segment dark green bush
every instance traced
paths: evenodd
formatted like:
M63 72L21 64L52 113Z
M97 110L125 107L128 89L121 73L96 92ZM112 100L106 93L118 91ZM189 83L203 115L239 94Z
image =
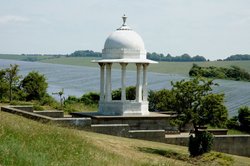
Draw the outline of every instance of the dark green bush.
M135 100L136 96L136 87L134 86L130 86L126 88L126 99L129 100ZM112 100L121 100L121 88L115 90L113 90L112 93Z
M189 138L189 143L188 148L191 156L197 156L211 151L213 143L213 135L210 133L206 131L197 131L194 137L192 134Z
M189 74L189 75L193 77L196 76L200 76L210 78L228 79L238 80L249 81L250 81L250 73L249 73L243 69L237 66L231 66L230 68L218 67L211 66L209 67L201 67L196 64L193 64L193 67L190 69Z
M68 98L63 102L66 104L72 104L80 102L80 99L75 96L68 96Z
M94 92L90 92L88 93L83 95L80 100L81 101L86 105L97 105L99 101L100 96L99 93Z
M238 116L235 116L233 117L228 120L227 121L226 125L228 129L239 129L239 127Z
M247 106L243 106L245 107L241 107L238 112L238 117L240 124L240 126L241 130L246 131L248 131L249 133L250 129L250 108Z

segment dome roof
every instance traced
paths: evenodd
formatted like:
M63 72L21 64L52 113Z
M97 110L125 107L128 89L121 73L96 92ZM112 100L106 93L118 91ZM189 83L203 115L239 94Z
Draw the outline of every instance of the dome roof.
M116 31L111 34L110 35L106 40L105 42L104 49L130 49L141 50L145 50L144 45L144 43L142 39L139 34L132 30L133 29L125 30L117 29Z
M125 14L122 18L123 18L123 22L122 26L112 33L109 36L106 40L104 46L104 48L102 52L103 54L102 58L105 59L146 59L146 52L143 41L139 34L134 31L128 26L126 24L126 18Z

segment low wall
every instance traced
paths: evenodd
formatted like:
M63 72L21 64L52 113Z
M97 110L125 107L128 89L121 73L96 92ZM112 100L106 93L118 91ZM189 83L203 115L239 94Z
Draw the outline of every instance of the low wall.
M26 106L12 106L10 107L14 108L25 111L29 112L33 112L33 106L28 106L30 105Z
M19 109L19 107L17 110L17 107L13 108L14 107L1 107L1 111L7 112L22 116L30 119L39 121L40 122L46 123L50 122L59 124L63 126L71 126L83 128L84 127L90 127L91 123L91 118L54 118L43 115L40 115L36 113L27 111L27 110L24 111Z
M64 116L64 112L62 111L33 111L33 113L46 116L54 118L63 118Z
M250 135L217 135L215 136L214 137L214 141L213 150L215 151L227 153L237 155L250 157ZM178 136L176 137L166 138L164 142L168 144L172 144L184 146L188 146L189 137L178 137Z

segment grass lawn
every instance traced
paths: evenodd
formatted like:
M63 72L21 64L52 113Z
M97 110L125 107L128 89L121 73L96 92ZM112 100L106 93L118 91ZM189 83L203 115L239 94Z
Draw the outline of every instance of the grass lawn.
M250 158L224 154L214 152L206 154L200 157L193 158L189 158L188 152L186 147L177 146L154 142L123 138L100 134L65 128L59 127L52 124L44 124L18 116L0 111L0 165L36 165L40 165L44 166L49 165L130 165L198 165L246 165L250 163Z

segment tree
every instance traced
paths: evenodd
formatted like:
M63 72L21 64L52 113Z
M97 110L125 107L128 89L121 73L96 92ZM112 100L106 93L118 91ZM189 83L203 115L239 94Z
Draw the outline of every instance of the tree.
M163 90L155 91L150 90L149 93L148 99L149 103L149 111L173 111L172 103L173 101L174 100L172 91L167 89L161 89Z
M212 80L207 80L196 77L188 81L182 80L171 85L173 86L172 90L176 101L172 103L175 111L177 112L177 117L175 122L181 126L183 126L188 123L191 123L193 126L195 136L191 135L189 139L189 151L192 156L196 156L210 151L212 147L213 141L213 137L210 132L202 131L198 130L199 127L209 124L213 126L222 126L226 123L227 119L227 110L223 103L224 98L224 94L212 94L212 86L215 85Z
M3 97L7 95L8 87L8 85L5 79L5 75L6 71L3 69L4 70L0 70L0 99L1 99L5 98Z
M177 112L177 116L176 123L183 127L186 124L191 123L196 131L198 131L198 127L209 124L213 126L223 126L226 122L228 114L226 108L223 103L224 101L224 94L212 94L212 86L216 84L211 80L207 80L196 77L188 81L182 80L178 82L174 83L172 81L172 86L173 86L172 90L175 98L175 100L172 104L174 108L173 109Z
M85 94L81 97L80 101L84 103L86 105L98 105L98 104L100 97L99 93L94 92L90 92Z
M12 94L13 90L17 85L21 76L18 76L19 68L18 68L19 66L15 64L14 65L10 64L10 68L5 69L5 80L6 80L8 84L9 96L9 101L13 101L12 100L13 95Z
M246 131L250 131L250 108L247 106L243 106L245 107L241 107L238 112L238 121L239 119L241 129L245 130Z
M21 82L21 87L25 94L26 98L26 100L39 100L43 98L46 95L48 84L44 75L37 73L39 72L33 71L32 70Z

